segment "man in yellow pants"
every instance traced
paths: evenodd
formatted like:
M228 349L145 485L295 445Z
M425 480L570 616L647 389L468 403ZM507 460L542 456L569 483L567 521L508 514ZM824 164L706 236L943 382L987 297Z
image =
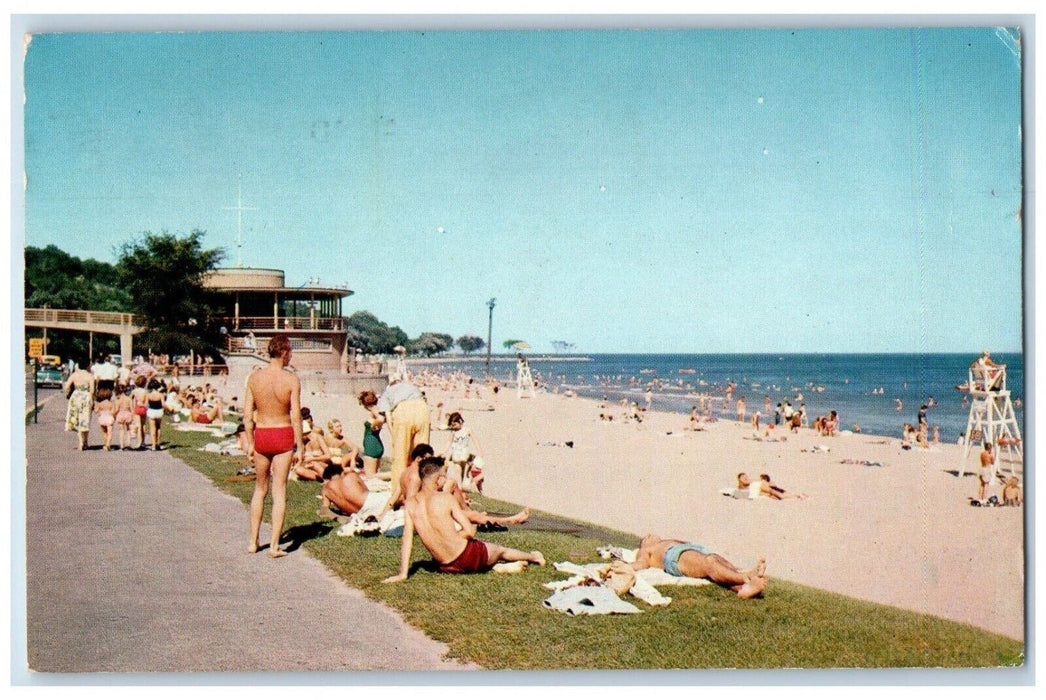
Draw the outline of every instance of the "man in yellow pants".
M430 430L430 416L429 409L422 393L417 387L405 380L396 379L392 381L379 398L375 408L380 415L388 420L392 437L392 472L391 476L392 490L389 503L395 503L400 494L400 481L409 461L410 452L416 445L429 442ZM375 429L380 429L380 423L371 425Z

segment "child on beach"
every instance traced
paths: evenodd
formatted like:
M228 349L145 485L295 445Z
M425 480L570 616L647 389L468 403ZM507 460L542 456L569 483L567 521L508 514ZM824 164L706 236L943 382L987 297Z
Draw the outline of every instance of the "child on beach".
M1002 501L1004 506L1022 506L1022 497L1017 476L1010 476L1006 481L1002 493Z
M448 417L448 426L452 432L449 444L444 456L447 463L447 474L445 491L450 488L450 484L454 483L460 488L464 489L468 479L478 490L482 490L482 475L471 464L477 459L479 454L478 443L469 428L465 427L463 418L459 412L453 412Z
M134 387L128 384L115 402L114 406L116 423L120 428L120 449L123 450L127 449L129 441L129 435L131 431L133 418L131 394Z
M98 400L94 410L98 417L98 423L102 430L104 439L104 444L103 449L110 452L113 429L115 421L115 410L113 401L111 400L112 390L108 388L102 388L97 390L97 396Z

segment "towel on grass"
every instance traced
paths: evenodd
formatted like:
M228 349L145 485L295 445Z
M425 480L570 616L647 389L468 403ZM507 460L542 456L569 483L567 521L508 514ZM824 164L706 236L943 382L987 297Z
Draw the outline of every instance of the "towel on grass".
M623 601L610 589L602 586L581 586L555 592L542 603L545 607L563 612L569 615L623 614L640 613L640 609L630 603Z

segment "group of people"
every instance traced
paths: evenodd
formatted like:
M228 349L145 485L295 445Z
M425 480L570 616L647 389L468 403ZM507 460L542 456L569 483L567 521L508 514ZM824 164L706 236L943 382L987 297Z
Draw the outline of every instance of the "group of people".
M162 449L161 430L163 416L170 414L177 422L183 419L200 424L222 423L226 410L216 388L209 385L180 387L175 377L162 378L153 365L142 360L118 366L112 360L112 356L99 356L89 369L82 369L75 363L63 386L67 401L65 430L78 433L78 448L83 451L89 447L89 436L92 422L96 421L102 433L102 449L108 451L115 449Z
M380 430L387 422L392 437L390 485L382 514L391 509L403 509L403 527L399 572L383 580L389 583L404 581L409 575L415 533L443 572L459 574L487 571L499 562L528 562L542 567L546 560L540 551L524 551L477 539L476 533L481 525L521 523L529 517L528 509L502 519L473 509L465 491L466 475L476 476L469 465L474 465L478 444L458 412L447 417L452 436L444 456L437 456L430 444L430 410L419 387L404 379L394 379L379 397L363 396L358 397L370 415L366 429ZM286 505L286 491L289 474L306 460L306 434L303 424L299 379L287 369L293 354L288 337L278 333L268 344L269 364L248 376L243 413L246 443L257 473L250 508L249 554L261 550L258 540L265 500L271 490L273 504L268 555L276 559L287 554L279 548ZM742 572L724 559L700 546L650 537L644 540L635 568L655 566L675 574L706 577L745 598L755 596L765 587L764 561L752 572ZM352 515L368 507L377 494L367 483L376 476L331 460L322 468L322 507L335 514Z
M76 366L66 379L63 388L68 401L66 412L65 430L78 433L78 450L86 450L89 446L89 436L92 420L96 419L103 436L102 450L113 450L114 437L118 434L118 448L123 449L143 449L148 434L153 451L160 448L160 426L164 413L163 405L165 385L153 372L133 373L128 367L120 368L111 362L109 357L99 357L89 370Z

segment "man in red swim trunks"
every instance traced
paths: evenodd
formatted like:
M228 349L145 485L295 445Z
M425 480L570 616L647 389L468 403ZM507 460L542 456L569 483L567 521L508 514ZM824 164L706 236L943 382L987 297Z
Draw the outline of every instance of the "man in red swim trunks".
M271 362L267 367L255 371L248 377L244 408L244 425L249 447L248 456L253 460L256 473L255 487L250 507L250 538L248 552L253 553L259 550L258 538L266 497L271 486L273 502L271 515L272 527L269 556L273 558L286 556L278 547L286 508L286 486L292 460L300 461L304 452L300 403L300 379L286 369L291 357L290 341L286 335L276 334L267 346Z
M418 467L421 480L421 489L407 500L401 551L401 564L399 573L383 580L387 583L403 581L408 575L415 529L423 543L438 563L441 571L448 573L469 573L486 571L499 561L525 561L542 566L546 562L539 551L526 552L476 540L476 528L453 495L441 490L446 478L443 460L437 457L426 457ZM461 527L460 532L455 526L455 522Z

